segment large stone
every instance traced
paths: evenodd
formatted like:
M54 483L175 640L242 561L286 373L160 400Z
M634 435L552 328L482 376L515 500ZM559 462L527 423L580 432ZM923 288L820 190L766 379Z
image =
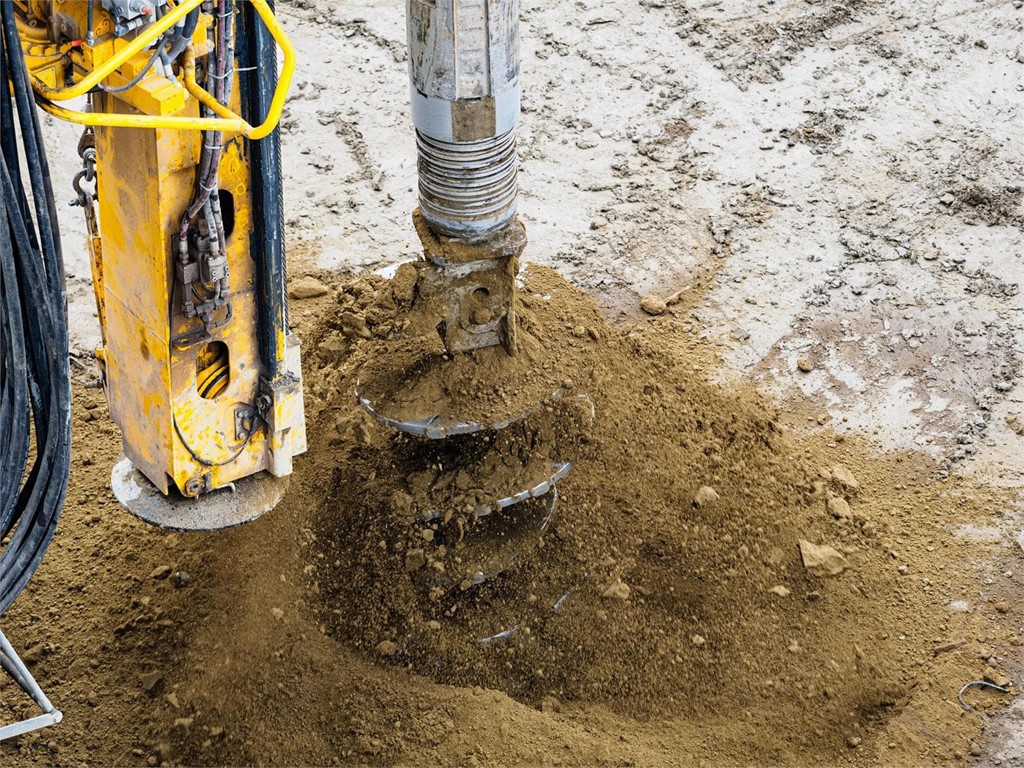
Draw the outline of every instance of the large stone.
M859 490L860 484L851 470L843 464L836 464L831 469L831 477L834 482L847 492L854 493Z
M293 281L289 288L289 298L300 300L320 297L326 295L330 289L319 280L313 276L308 275L297 278Z
M843 572L848 566L846 557L829 545L820 545L804 540L799 540L799 546L802 562L809 574L816 576L834 576Z
M720 497L716 490L709 486L701 486L695 494L692 503L695 508L699 508L706 507L719 499Z
M651 294L643 297L641 301L641 308L648 314L656 316L664 314L667 310L667 303L661 297Z
M627 600L631 591L629 586L618 579L606 588L602 594L603 597L612 599Z

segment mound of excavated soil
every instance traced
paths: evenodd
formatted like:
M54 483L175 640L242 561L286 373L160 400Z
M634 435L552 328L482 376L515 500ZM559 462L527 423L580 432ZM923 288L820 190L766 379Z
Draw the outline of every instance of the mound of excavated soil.
M948 765L964 758L980 735L981 718L962 711L954 696L965 681L999 674L999 658L1020 651L1021 601L977 602L980 579L997 596L1020 557L951 535L954 527L1000 512L1010 497L954 480L936 484L928 466L911 456L872 457L860 444L801 433L757 393L709 384L710 362L665 316L645 327L610 329L587 298L546 269L528 271L519 316L542 365L538 391L561 392L509 429L432 443L387 432L355 404L355 381L372 369L383 396L388 390L386 349L413 349L388 282L360 277L324 300L298 302L293 313L303 334L311 445L280 508L238 530L194 536L164 534L130 520L100 487L117 450L94 391L78 393L77 458L68 514L44 568L4 622L11 639L31 649L36 672L68 719L59 727L0 749L5 762L239 764L467 764ZM458 367L465 392L491 393L496 407L516 399L524 359L488 355L431 363ZM545 465L573 461L552 505L550 496L479 516L480 506L543 477ZM970 702L981 711L998 706L999 694L972 690ZM17 711L11 686L0 687L0 718ZM405 399L409 414L424 415L428 396ZM410 370L396 357L395 378Z
M596 414L592 429L576 424L573 471L559 486L559 502L544 538L495 581L449 593L427 589L416 574L431 567L433 548L404 508L427 505L435 479L391 472L409 439L382 431L355 407L341 407L335 418L336 440L314 459L333 474L315 517L315 548L323 554L315 577L329 634L368 655L447 684L485 686L535 707L547 701L604 707L637 718L684 716L762 721L788 749L809 746L820 756L847 749L847 737L860 735L871 719L896 711L907 699L906 642L892 627L914 625L915 631L941 635L942 612L927 620L928 592L912 593L899 570L896 538L902 530L891 488L869 481L870 464L850 470L786 437L777 413L755 394L726 392L708 383L705 368L665 345L665 338L609 330L589 300L546 269L529 272L519 310L524 336L548 348L546 376L590 397ZM368 360L379 370L387 363L379 344L368 340L322 374L320 387L345 394ZM369 300L370 288L341 293L342 313L358 306L388 329L396 313L385 284ZM492 355L472 373L478 389L503 387L503 365L518 374L522 360ZM826 565L813 568L801 558L800 540L830 548ZM500 466L474 482L516 484ZM928 504L930 525L958 504ZM345 329L322 340L329 350L345 344ZM476 534L487 538L488 520L481 520ZM558 424L556 408L543 413ZM473 366L467 359L442 365ZM805 545L804 559L818 551Z

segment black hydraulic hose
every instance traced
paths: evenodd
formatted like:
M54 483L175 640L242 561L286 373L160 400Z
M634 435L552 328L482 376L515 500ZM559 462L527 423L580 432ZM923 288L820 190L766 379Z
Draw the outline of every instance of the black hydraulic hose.
M189 43L197 27L199 18L200 10L197 8L186 15L183 26L180 31L176 36L168 55L168 59L172 61L176 59L185 49Z
M192 220L197 216L212 194L217 183L224 133L217 131L203 132L201 157L196 189L189 205L180 220L177 258L182 261L187 260L187 239ZM215 7L217 21L215 41L214 65L212 75L213 84L212 95L221 103L226 105L230 92L229 72L234 58L228 59L225 52L233 50L233 42L229 42L232 25L227 21L232 7L230 0L219 0Z
M113 87L100 84L96 88L104 92L113 94L125 92L136 86L143 78L147 76L155 64L165 51L166 37L161 37L156 46L150 58L139 73L127 83L125 85Z
M280 147L280 130L279 126L268 136L256 142L246 141L252 177L252 207L261 214L254 218L250 240L257 266L258 341L266 379L275 383L285 374L285 351L283 343L288 326L286 291L286 273L283 232L284 220L282 203L283 189ZM242 116L253 126L262 123L269 109L277 83L277 50L273 39L251 3L241 3L240 17L241 27L239 46Z
M66 493L70 464L70 378L63 266L53 195L38 116L33 100L14 16L14 3L0 1L0 224L0 442L0 615L8 608L36 570L55 531ZM30 432L35 448L28 474ZM9 96L8 79L13 87L13 99Z
M43 143L40 123L33 100L32 92L22 51L12 3L0 2L2 10L2 23L8 58L8 73L11 79L20 122L26 162L32 187L41 244L44 255L51 256L55 272L51 287L55 297L65 303L64 268L56 212L56 206L51 183L48 164ZM66 337L66 326L62 332Z

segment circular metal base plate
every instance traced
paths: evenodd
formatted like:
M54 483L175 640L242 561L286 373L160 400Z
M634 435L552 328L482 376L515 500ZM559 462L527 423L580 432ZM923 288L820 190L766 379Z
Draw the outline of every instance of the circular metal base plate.
M112 470L111 487L117 499L131 513L145 522L165 529L181 531L209 531L234 527L254 520L275 507L284 495L290 478L277 478L265 472L237 482L231 487L217 490L196 498L185 498L175 488L165 497L123 454Z

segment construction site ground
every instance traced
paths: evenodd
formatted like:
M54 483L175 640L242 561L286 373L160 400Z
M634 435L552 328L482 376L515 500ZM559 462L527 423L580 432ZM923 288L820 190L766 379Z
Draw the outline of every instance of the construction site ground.
M282 126L293 325L302 337L310 442L282 506L256 523L219 534L174 534L151 529L121 510L108 488L121 437L108 419L91 352L99 340L79 210L62 209L75 380L74 463L64 519L43 566L2 623L65 718L61 725L0 746L4 765L390 764L1024 766L1024 706L1017 694L1024 669L1024 384L1022 380L1024 212L1024 1L520 0L524 99L520 135L520 213L530 236L521 310L547 368L594 403L595 424L579 438L551 530L531 560L532 586L493 602L496 630L530 614L530 637L476 647L409 597L408 546L375 514L393 500L387 481L392 444L354 405L355 378L399 321L393 265L416 258L414 136L408 113L404 12L400 1L278 3L301 60ZM70 198L77 130L48 119L45 126L57 196ZM0 683L0 721L31 713L11 683ZM534 606L563 582L570 597L555 616ZM963 684L984 679L1010 684L1008 695L974 686L956 698Z

